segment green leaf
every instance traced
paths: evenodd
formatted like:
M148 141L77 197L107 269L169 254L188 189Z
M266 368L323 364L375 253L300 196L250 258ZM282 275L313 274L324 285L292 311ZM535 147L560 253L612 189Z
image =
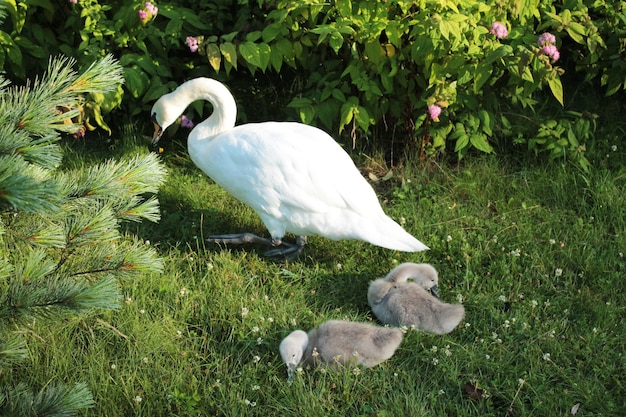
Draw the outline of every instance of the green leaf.
M263 42L268 43L276 39L281 32L283 26L278 23L274 23L265 27L263 31L262 32L262 38Z
M211 43L206 46L206 53L208 61L212 68L218 73L221 66L221 54L220 49L215 43Z
M548 79L548 84L551 90L553 95L562 106L564 105L563 96L563 87L560 79L556 74L555 76Z
M138 98L142 95L147 88L149 84L149 79L145 73L139 69L135 68L123 68L124 77L126 81L125 85L126 87L133 97Z
M480 92L480 91L483 86L487 81L492 74L493 68L490 64L481 63L477 65L474 80L474 92L476 93Z
M493 120L491 117L490 113L483 109L482 109L478 111L477 115L481 122L481 127L484 133L490 136L493 134L492 130L493 124Z
M469 137L469 141L472 146L481 151L487 153L492 153L494 148L489 144L485 135L481 134L473 134Z
M237 68L237 55L236 48L234 44L230 42L225 42L220 44L219 48L221 53L225 59L225 61L229 64L236 70Z

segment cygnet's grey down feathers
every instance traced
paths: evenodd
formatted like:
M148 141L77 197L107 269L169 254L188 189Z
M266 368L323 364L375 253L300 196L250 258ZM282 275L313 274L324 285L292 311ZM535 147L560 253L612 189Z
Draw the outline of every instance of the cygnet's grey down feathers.
M373 367L383 362L391 357L402 341L403 334L398 328L386 328L364 323L351 322L338 320L331 320L322 324L308 333L309 341L303 357L305 365L314 365L319 362L328 363L338 362L343 364L355 362L366 367Z
M451 332L459 323L462 319L465 311L462 305L447 304L442 302L427 291L432 288L436 288L438 283L438 275L435 269L429 264L422 264L404 263L395 268L384 278L373 281L370 285L368 291L368 301L375 315L382 323L394 326L413 326L424 331L441 335ZM410 277L415 282L407 282Z
M403 338L403 334L400 329L376 326L371 324L337 320L331 320L321 324L318 328L309 331L306 339L301 330L294 331L281 342L280 351L282 359L289 368L300 362L305 366L316 365L320 363L337 364L354 364L366 367L372 367L381 363L390 358L399 346Z

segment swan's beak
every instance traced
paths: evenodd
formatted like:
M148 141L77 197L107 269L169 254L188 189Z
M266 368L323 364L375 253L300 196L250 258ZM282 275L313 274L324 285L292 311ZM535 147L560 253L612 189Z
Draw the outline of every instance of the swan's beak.
M438 286L436 285L430 289L430 291L436 298L440 298L440 295L438 290Z
M153 122L154 127L154 131L152 140L151 145L154 146L157 144L161 137L164 131L163 130L159 124L155 122Z

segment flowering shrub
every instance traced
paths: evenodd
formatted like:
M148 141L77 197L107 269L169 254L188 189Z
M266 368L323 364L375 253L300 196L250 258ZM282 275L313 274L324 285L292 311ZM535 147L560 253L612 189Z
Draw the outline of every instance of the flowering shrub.
M111 51L122 63L126 80L123 93L101 98L98 106L111 108L120 103L126 115L135 116L148 111L154 100L187 78L210 75L209 67L218 73L218 78L264 73L278 86L293 83L298 90L282 90L292 95L289 107L303 122L318 124L355 142L376 138L384 148L387 141L412 148L423 154L452 149L462 158L471 148L492 153L495 140L525 144L534 151L547 150L552 157L572 156L583 161L584 139L589 135L594 121L568 111L565 119L554 120L534 112L540 102L551 100L562 105L566 103L561 77L564 71L583 70L589 80L600 82L610 95L624 88L625 61L621 57L626 47L625 11L604 0L532 0L521 7L519 3L470 0L456 2L389 0L359 0L312 4L286 0L175 0L162 3L133 0L90 0L18 2L1 2L8 16L0 27L0 65L14 81L25 78L27 71L41 71L50 55L64 53L85 62ZM256 108L277 108L260 103Z

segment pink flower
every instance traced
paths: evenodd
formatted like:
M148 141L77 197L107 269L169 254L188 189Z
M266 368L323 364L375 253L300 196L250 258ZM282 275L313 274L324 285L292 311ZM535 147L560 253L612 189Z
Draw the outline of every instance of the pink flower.
M189 48L192 53L195 53L198 49L198 41L195 37L189 36L186 39L186 44Z
M499 22L493 22L491 26L490 33L494 34L498 40L506 37L508 36L508 30L505 25Z
M546 45L541 49L541 53L542 53L550 57L553 61L557 61L560 57L560 53L555 45Z
M432 120L437 121L438 121L438 118L442 111L441 107L438 106L433 104L433 105L428 106L428 112Z
M158 11L158 7L150 2L146 2L145 5L145 9L150 15L155 16L157 15Z
M141 21L147 20L148 16L148 13L144 10L142 9L138 11L139 17Z
M194 122L185 115L182 115L181 120L181 126L185 128L189 128L190 129L194 127Z
M554 35L550 33L546 32L539 36L538 40L538 44L539 46L543 46L556 43L556 39Z
M69 2L73 4L77 4L77 0L69 0Z

